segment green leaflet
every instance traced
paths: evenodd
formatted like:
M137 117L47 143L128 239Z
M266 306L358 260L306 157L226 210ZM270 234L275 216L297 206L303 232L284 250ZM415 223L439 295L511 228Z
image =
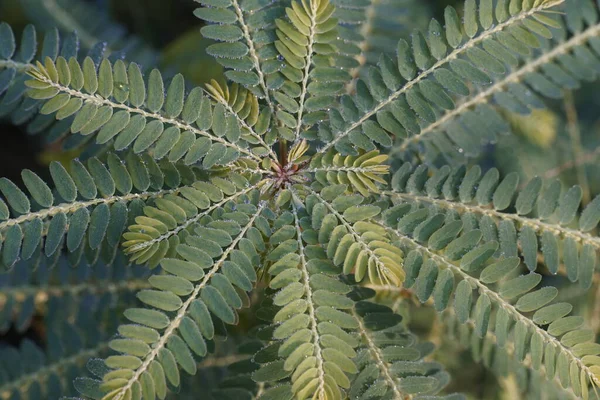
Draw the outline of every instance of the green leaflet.
M350 396L364 395L377 386L379 391L383 393L436 393L441 387L439 382L434 378L424 377L425 368L441 369L440 365L433 363L425 366L421 359L423 355L419 350L415 337L405 330L399 323L401 319L397 314L393 314L389 308L364 301L374 293L368 291L354 294L362 301L357 302L353 314L359 323L359 332L363 340L355 359L360 371L352 383L350 390ZM396 376L409 371L412 375L411 379L400 379L396 385L393 381L382 379L382 375Z
M504 17L504 6L499 4L496 10L503 10L495 15L488 1L480 3L469 0L465 3L463 21L453 7L445 8L444 23L430 22L428 43L418 31L412 37L412 46L401 40L398 45L397 70L407 83L399 86L393 85L382 90L376 79L365 79L367 92L378 101L374 105L360 92L349 102L342 102L335 114L342 117L332 141L324 145L326 150L334 146L343 154L354 154L354 147L371 150L375 140L356 134L355 130L377 121L378 127L389 136L402 138L409 132L408 137L401 146L402 151L412 149L411 144L427 137L441 153L454 152L457 146L466 155L476 155L480 150L478 142L496 141L496 135L507 130L508 126L493 109L480 103L493 101L512 111L529 113L529 108L537 108L542 105L534 91L542 95L554 98L557 91L543 90L537 72L530 68L519 68L514 52L528 57L532 49L541 46L536 34L551 36L545 25L554 26L553 22L543 16L545 10L553 6L553 2L539 2L534 5L513 8L513 18ZM470 93L461 81L466 81L482 87L484 92L475 100L455 109L452 94L466 96ZM481 140L472 135L477 130L467 129L482 123L490 127ZM548 64L554 66L559 57L548 57L532 63L537 67ZM422 127L415 127L406 119L406 115L425 121ZM583 68L573 73L578 79L586 79L592 76ZM390 63L381 63L381 73L389 76ZM513 84L513 77L523 78L528 84ZM351 108L360 109L362 104L367 104L361 112L352 114ZM389 110L394 114L394 120L388 120ZM570 42L567 46L578 46L582 43ZM505 63L510 64L514 69L507 71ZM451 54L447 55L447 48L455 49ZM418 84L421 94L413 88ZM443 24L445 31L443 36L440 28ZM511 6L522 3L516 0ZM440 110L439 117L433 110Z
M420 342L402 324L402 316L424 312L408 305L410 296L459 322L449 327L472 352L475 360L516 375L521 392L544 398L543 382L558 383L576 397L588 398L589 386L598 385L599 349L583 318L569 315L574 308L561 294L572 281L585 291L592 286L598 255L599 202L579 187L533 178L529 183L500 163L474 160L482 145L496 142L516 124L508 113L526 114L544 106L542 97L555 99L598 76L597 6L589 0L566 2L520 0L466 0L461 8L446 7L443 21L429 20L425 30L398 40L413 23L422 3L327 0L276 2L225 0L203 0L194 14L207 23L200 32L214 42L205 50L225 68L225 78L188 91L182 74L163 75L148 62L126 62L116 48L90 44L98 34L70 35L59 43L57 31L50 31L39 47L32 27L15 36L7 24L0 24L0 114L16 124L27 123L27 133L48 132L44 140L62 143L80 156L68 164L51 163L49 178L26 170L20 183L0 180L0 258L7 269L26 259L24 272L35 271L35 282L11 280L0 300L0 329L27 330L34 315L46 312L47 343L52 344L54 323L84 318L77 330L119 325L105 317L94 319L78 307L92 291L95 307L107 314L108 304L124 309L127 321L110 334L107 361L91 360L87 367L96 378L79 378L74 385L83 397L102 399L165 399L170 389L189 386L184 374L204 373L229 343L222 340L231 326L251 342L239 344L227 378L209 395L218 398L312 399L438 397L450 379L441 366L431 360L432 344ZM41 356L25 344L22 357L9 350L2 356L16 371L5 373L8 386L22 369L35 376ZM10 396L61 397L62 373ZM72 21L84 20L71 0L27 1L28 14L55 5L60 10L73 9ZM93 274L83 267L63 275L78 275L55 285L48 272L64 264L94 266ZM255 304L254 286L266 288L255 316L267 325L254 329L254 319L237 311ZM131 264L140 264L153 275L139 283L137 265L113 270L113 260L121 261L120 242ZM69 347L82 348L81 341L61 331ZM529 370L513 368L496 347ZM462 156L473 158L469 169ZM14 361L33 359L32 365Z
M226 73L227 78L236 83L250 87L261 97L266 95L271 109L273 109L268 92L281 86L275 83L283 79L278 71L282 68L276 59L276 54L272 49L274 38L273 26L269 26L265 33L263 21L265 17L273 19L282 14L281 10L273 5L267 5L256 3L249 3L240 5L236 2L214 2L211 9L201 8L196 9L194 13L198 18L211 23L200 30L204 36L219 42L208 47L207 51L216 58L218 62L228 69Z
M292 282L276 293L273 299L274 304L282 307L275 317L284 322L278 326L273 333L274 337L280 341L279 351L272 354L269 358L261 359L259 368L251 377L256 381L271 381L281 379L291 375L291 390L300 396L304 393L318 393L319 385L302 386L301 383L314 376L313 372L322 371L322 382L327 391L336 394L337 398L341 398L343 389L349 387L349 380L346 374L357 370L354 364L346 355L354 352L355 343L350 344L343 341L348 334L339 327L349 329L353 325L351 315L344 311L353 307L354 302L343 295L329 291L339 285L342 293L346 293L351 289L334 279L336 268L327 260L324 252L310 250L300 237L299 216L294 209L295 240L299 250L299 257L295 257L284 264L276 263L270 268L269 273L274 276L272 288L282 287L283 282ZM278 252L278 248L289 245L275 242L272 252ZM331 280L332 284L319 285L322 280L326 281ZM340 332L333 337L331 329L335 329ZM320 354L324 360L317 361L316 354ZM271 369L277 365L281 372ZM295 294L290 296L292 287ZM342 348L346 353L339 352ZM315 336L311 330L319 335Z
M354 273L356 282L362 281L367 275L371 282L391 284L397 286L403 281L405 275L402 270L403 252L397 247L391 243L385 231L377 225L366 220L379 214L380 210L377 206L368 205L364 206L356 205L345 208L343 214L338 207L345 205L339 201L330 203L315 192L308 199L316 204L313 211L311 228L317 231L317 240L314 244L320 243L326 246L326 253L336 265L342 265L344 273Z
M3 261L5 266L12 266L19 258L31 259L40 247L46 256L52 256L60 249L65 241L67 248L74 258L70 261L77 264L83 250L100 251L104 245L108 260L114 259L115 254L106 250L116 248L125 227L125 217L130 212L136 213L131 207L142 202L168 193L184 183L179 180L164 184L164 174L166 170L156 166L152 173L158 174L152 182L142 183L138 180L134 180L134 185L123 186L118 183L135 175L150 175L151 164L146 164L140 158L128 160L128 169L114 169L108 162L108 167L96 158L91 158L86 165L78 161L74 160L69 167L69 173L58 161L50 164L50 173L57 195L53 195L48 185L32 172L27 170L23 172L24 185L38 208L32 212L27 195L13 183L5 179L0 182L0 190L14 214L12 216L7 213L0 225L0 230L3 234ZM113 154L109 158L120 164L121 160ZM143 194L132 193L132 190L144 191ZM41 228L47 223L47 230Z
M126 310L125 316L131 321L140 324L134 329L124 325L119 328L122 336L125 328L127 340L113 339L110 343L110 347L140 362L131 362L127 368L130 372L122 379L111 371L104 375L105 382L99 386L99 390L105 391L111 388L121 390L123 394L129 393L130 388L141 382L141 393L146 397L164 390L162 382L167 380L174 385L179 384L178 367L193 375L197 367L191 352L204 357L208 350L206 341L213 340L214 328L211 316L231 325L237 321L237 315L232 306L239 309L242 304L233 285L225 275L218 273L226 263L238 265L242 256L248 260L254 259L257 254L254 246L244 246L246 234L264 209L265 205L256 205L256 197L244 214L246 218L244 226L236 224L231 228L238 233L223 245L223 251L212 257L195 245L204 247L203 242L193 240L194 236L188 236L187 245L181 244L174 249L173 255L184 259L167 258L161 262L168 275L153 275L148 282L157 289L140 291L137 296L148 308ZM149 353L143 350L149 346L145 343L152 343L159 348L152 355L151 363L142 364L141 359ZM146 373L157 374L159 379L143 380ZM209 221L203 224L206 228L217 225L217 221ZM176 322L177 330L165 329ZM219 233L215 228L215 234L221 236L227 232ZM176 312L174 316L167 316L167 312ZM256 275L246 278L256 281ZM134 378L135 371L142 378Z
M315 179L325 186L342 184L351 186L361 194L365 196L372 192L378 193L377 183L383 184L385 181L379 176L387 173L387 166L381 164L387 160L387 156L380 155L377 151L368 152L356 157L341 157L332 150L327 153L319 154L311 160L310 171L315 174Z
M135 224L129 225L129 230L124 236L125 240L123 244L126 254L131 255L131 260L141 264L149 261L154 267L166 255L175 249L189 259L204 268L208 268L211 264L211 256L204 251L194 246L194 243L181 243L189 232L186 228L194 230L220 246L228 246L231 242L231 237L236 234L237 228L231 233L219 227L218 224L205 226L199 225L201 218L205 217L215 210L218 210L230 201L238 201L246 196L261 183L256 175L250 175L246 178L233 172L233 184L215 177L211 182L196 181L189 186L181 189L181 193L175 194L168 194L156 201L154 207L145 207L142 215L135 218Z
M175 161L193 151L193 145L198 141L209 148L208 155L218 152L208 166L218 163L229 164L242 154L257 159L249 145L267 146L260 136L249 128L257 122L256 116L259 111L257 102L251 114L234 106L228 109L228 113L243 121L249 129L252 140L241 140L241 135L227 135L228 141L219 140L219 132L210 132L212 118L210 103L200 109L191 111L195 104L202 103L202 92L198 89L185 98L183 78L178 74L169 85L165 102L165 88L162 76L158 70L152 70L146 84L138 66L130 64L126 77L129 83L129 91L120 93L114 83L116 74L125 69L118 61L113 67L108 60L103 59L97 72L93 60L87 57L81 66L74 57L68 61L68 68L57 68L57 65L67 65L66 59L59 57L56 62L47 57L44 64L38 63L37 69L29 72L34 79L26 82L31 88L29 95L35 98L45 98L48 91L61 91L60 103L53 99L42 111L46 113L57 112L57 117L64 118L68 115L74 115L71 131L87 135L100 131L96 139L97 143L105 143L115 137L114 147L119 150L132 146L136 154L156 146L159 151L153 153L156 158L162 158L171 149L170 161ZM173 137L175 133L169 126L180 131L189 132L194 140L189 140L178 148L176 158L172 150L178 143ZM196 161L203 155L188 156L188 165ZM254 96L243 91L245 101L251 103ZM120 102L131 105L124 111L120 110ZM103 101L95 100L88 95L98 94ZM74 81L72 76L82 76ZM79 84L83 81L83 92Z
M558 294L558 289L552 286L538 287L543 278L535 272L516 276L512 273L518 266L521 259L515 257L494 259L498 243L494 241L479 243L482 237L481 231L471 228L455 239L446 241L435 253L429 249L427 241L415 241L412 235L415 226L400 231L401 221L427 210L427 206L419 208L418 204L412 207L406 204L389 208L384 215L384 221L391 226L390 230L405 249L410 249L404 264L407 276L404 286L413 289L416 296L422 303L433 297L437 311L442 311L453 302L455 315L462 325L472 321L475 334L483 338L490 329L498 336L499 343L504 343L512 329L515 345L515 356L522 361L528 353L535 361L533 368L541 368L541 353L555 349L558 354L556 361L547 360L551 367L559 371L566 365L574 365L575 374L565 373L565 385L587 385L597 379L592 371L581 366L579 357L594 351L595 347L588 342L593 339L588 330L580 329L582 324L577 317L567 317L572 308L569 304L563 303L550 304ZM396 193L406 193L402 198L411 201L427 199L426 193L418 193L427 183L415 184L423 169L417 169L412 177L402 169L403 179L396 179ZM490 188L496 185L478 185L480 198L491 202ZM546 247L544 254L550 255L557 251L554 244L550 245L548 240L541 245ZM511 220L501 220L499 231L501 242L508 237L502 233L502 223L509 223L513 227ZM467 186L463 186L463 193L466 198L474 184L471 180L468 193ZM574 355L570 349L578 345L582 352ZM558 343L557 337L566 333L557 349L553 343ZM547 331L540 326L553 323L552 330ZM491 326L490 321L494 312L496 316L495 326ZM430 179L440 185L435 172ZM451 218L443 225L450 225L456 223ZM497 289L492 285L506 279ZM532 320L521 313L533 313ZM450 175L447 171L438 173L445 177ZM429 200L436 205L436 195ZM438 225L436 230L441 231L446 228ZM412 192L402 191L411 186ZM501 256L512 252L500 251ZM545 235L554 239L548 230ZM454 288L454 279L459 282ZM459 229L454 231L454 235L458 235ZM516 235L510 241L516 242Z
M319 61L330 57L335 51L334 43L337 39L337 20L332 17L336 8L327 0L320 0L309 3L293 1L285 10L286 19L276 19L275 40L273 44L277 52L284 62L280 71L282 77L291 82L291 87L273 88L284 92L275 94L275 100L292 113L280 112L278 117L293 132L290 136L297 140L303 135L302 126L311 126L327 117L327 109L331 107L343 88L343 84L349 80L350 76L343 68L335 68ZM311 94L310 87L318 84L327 84L331 86L327 94ZM279 132L284 137L291 134L284 129Z
M446 213L456 211L465 218L473 218L479 225L485 242L500 241L500 253L507 257L515 257L519 251L531 272L538 266L538 250L544 255L544 263L552 273L558 273L560 263L565 262L566 273L571 281L579 281L582 288L589 288L591 263L596 263L596 257L586 258L582 264L584 249L598 248L598 241L584 230L571 230L564 225L571 224L577 217L581 199L581 188L575 186L561 193L561 186L558 180L547 185L539 178L535 178L523 186L521 190L517 189L518 180L516 174L510 174L500 180L498 170L492 169L482 176L479 166L465 171L458 167L449 173L446 169L434 170L429 178L423 166L415 168L405 163L392 177L393 192L386 193L393 199L397 198L410 203L419 203L424 200L431 205L432 212L440 213L440 207ZM462 224L454 221L454 225L447 223L435 232L428 232L429 238L428 246L435 250L445 247L460 231ZM591 217L590 224L597 222L593 214L599 203L597 196L579 215L580 227L584 217ZM408 219L417 213L405 214L404 206L394 206L386 212L397 219L402 211L402 219ZM444 189L448 184L458 188L458 199L454 192ZM415 230L421 243L425 239L420 231ZM482 209L487 206L494 209Z

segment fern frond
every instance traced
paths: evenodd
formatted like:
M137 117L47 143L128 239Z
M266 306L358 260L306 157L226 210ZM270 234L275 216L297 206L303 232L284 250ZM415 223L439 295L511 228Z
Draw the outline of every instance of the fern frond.
M73 270L65 256L61 258L56 266L46 262L35 263L31 261L22 261L8 273L0 276L0 332L5 334L12 325L20 334L29 328L35 315L44 315L49 325L59 321L70 320L79 313L85 303L84 298L88 300L93 299L103 305L118 300L124 300L131 294L148 287L146 270L125 265L122 257L118 257L110 266L100 263L92 267L83 265Z
M49 30L45 35L38 37L35 28L29 24L23 31L20 45L17 53L13 33L8 25L2 24L2 33L0 37L6 46L3 50L6 56L0 55L0 70L2 78L0 85L0 117L9 117L11 122L16 125L25 125L27 133L33 135L45 134L44 142L49 143L60 143L65 150L80 149L86 144L86 138L81 136L70 136L63 140L69 132L74 119L73 115L58 120L53 117L39 112L45 101L26 96L28 89L25 83L29 78L27 73L35 69L35 62L48 57L55 61L60 56L66 59L75 58L86 54L80 50L79 38L75 32L61 37L56 28ZM102 59L105 50L104 43L99 44L86 53L96 64ZM89 146L82 152L81 157L88 158L101 152L100 146ZM38 41L42 42L40 48L38 52Z
M125 27L115 22L108 14L92 3L78 0L20 0L27 15L37 26L46 29L59 28L62 33L69 34L76 31L80 43L83 48L90 50L100 46L105 48L104 53L115 59L121 57L125 54L129 60L139 63L148 67L156 64L158 60L158 52L138 37L128 35Z
M581 31L573 32L571 37L550 42L536 57L526 59L521 65L495 81L487 88L475 94L452 110L444 112L437 120L422 127L419 132L407 138L395 151L404 151L412 144L425 140L436 148L435 153L440 152L452 151L452 146L448 147L448 143L454 143L468 155L476 155L479 151L480 143L492 142L496 141L496 134L501 134L509 130L507 123L486 104L492 101L498 106L512 112L527 114L533 109L544 107L542 97L552 99L562 98L564 90L580 87L580 81L590 81L596 78L594 64L598 57L598 48L597 39L600 34L600 24L594 24ZM483 135L479 140L473 140L472 134ZM591 11L598 14L598 10L594 7ZM443 139L438 137L445 133Z
M125 241L123 245L126 254L131 255L131 261L138 263L144 263L151 259L150 265L158 265L152 260L159 260L172 252L186 237L189 233L197 228L198 223L215 212L222 212L224 206L231 202L236 203L241 199L258 189L264 184L259 175L251 175L247 178L239 174L231 173L228 180L216 177L208 181L196 181L190 187L182 188L177 194L167 195L156 201L154 207L144 207L143 214L135 218L135 224L130 225L124 236Z
M269 131L271 123L271 112L269 108L260 109L258 98L248 90L235 83L228 87L223 88L214 80L206 86L209 94L222 106L226 109L230 118L235 118L238 124L243 130L242 135L243 139L252 144L259 144L268 150L269 156L275 161L277 161L277 156L271 148L276 139L276 134L270 134L268 140L269 144L265 143L262 137ZM235 128L236 122L230 122L231 125Z
M576 394L571 387L564 388L561 384L558 376L549 376L544 365L533 367L531 356L527 356L520 361L515 358L515 344L509 340L501 348L497 344L497 339L494 333L488 332L481 338L477 333L475 321L470 319L464 323L459 322L455 314L451 309L447 309L442 315L442 320L445 326L445 330L448 334L447 339L470 351L475 361L482 364L489 369L500 379L515 377L519 388L537 398L553 398L557 400L575 400L588 397L582 393Z
M400 324L401 316L393 313L391 309L385 306L362 300L357 302L351 313L359 325L357 331L361 342L355 361L360 371L353 379L349 394L349 398L370 398L374 396L399 400L416 396L427 396L432 399L441 399L456 400L464 398L462 395L436 396L444 387L448 380L447 375L440 364L423 361L424 355L417 344L417 339ZM375 293L374 292L358 294L358 298L364 298ZM354 292L350 297L357 296Z
M463 81L470 82L477 86L488 85L493 81L489 74L505 74L505 53L514 58L510 51L520 51L527 54L540 43L531 32L533 24L544 31L550 32L544 25L553 23L542 12L559 4L560 0L537 1L533 4L528 1L513 1L509 11L504 1L495 11L490 8L482 9L476 14L476 0L466 0L464 24L460 22L457 13L452 7L447 7L445 15L445 37L441 31L442 24L431 24L430 44L419 31L412 36L412 46L402 39L398 42L397 64L388 58L381 66L381 71L372 68L368 81L357 81L356 96L342 99L341 106L330 113L331 130L324 128L320 130L321 138L325 143L324 151L334 147L344 154L355 154L355 147L372 150L375 142L386 147L393 145L391 136L402 137L419 134L421 121L433 123L438 119L433 108L454 109L455 103L450 93L465 96L471 92ZM467 34L466 41L463 32Z
M582 289L590 289L597 262L597 254L600 249L600 238L591 232L600 224L600 196L598 196L579 213L583 191L576 185L565 191L558 180L544 185L542 179L536 177L519 190L519 176L513 172L500 181L500 174L494 167L483 174L478 165L467 170L463 167L438 169L429 178L426 166L420 166L414 169L406 163L393 175L392 184L393 191L385 192L391 199L424 206L436 213L444 210L459 215L464 221L471 221L473 229L478 227L484 232L484 241L499 240L501 253L506 257L515 257L519 249L529 270L533 271L537 268L539 250L544 256L544 263L552 274L558 273L561 262L565 265L567 277L573 282L578 281Z
M288 398L304 399L309 398L335 400L344 398L343 390L351 386L347 375L358 372L351 359L355 354L353 348L358 344L346 330L356 328L357 324L346 310L353 307L354 302L344 295L350 292L351 287L335 279L337 268L328 261L324 250L304 240L306 231L300 227L311 222L294 207L292 211L293 226L286 225L273 233L270 238L273 249L266 258L274 262L267 272L272 276L269 287L277 291L273 296L273 304L278 309L273 318L274 325L271 338L276 341L272 351L262 350L267 356L260 360L261 367L253 373L253 379L258 382L276 382L289 378L291 382L279 385L270 390ZM287 220L289 215L284 214L279 218Z
M127 399L141 394L146 398L165 398L167 382L176 388L180 383L179 368L193 375L196 371L196 364L191 351L203 358L207 352L206 340L213 339L215 329L211 317L228 324L236 324L238 317L234 310L243 307L242 292L251 290L256 277L254 266L257 256L256 249L253 243L258 240L262 244L262 235L254 226L265 219L261 214L266 210L266 203L257 203L257 196L249 196L248 203L240 203L198 230L196 235L189 235L185 244L178 244L173 255L162 260L161 266L169 274L152 276L148 282L157 289L138 292L138 298L150 308L130 308L124 315L135 324L119 326L120 338L112 340L108 345L119 354L108 358L105 364L111 369L93 390L101 390L103 399Z
M89 160L86 165L77 160L70 161L69 171L57 161L50 164L50 173L56 193L33 171L23 170L22 178L28 194L6 178L0 178L0 191L4 197L0 201L0 228L3 264L7 269L19 259L29 259L42 250L46 257L54 255L66 245L67 251L80 255L85 248L94 251L115 249L119 242L129 214L137 215L145 202L175 193L181 185L181 178L174 165L164 161L160 168L149 156L139 157L130 153L124 162L114 154L109 154L106 165L95 158Z
M326 153L318 153L310 160L310 167L307 172L314 173L315 179L324 186L343 184L348 185L365 197L372 193L379 193L378 183L383 185L387 183L381 176L388 174L389 166L383 164L389 157L376 151L364 153L358 156L342 156L334 150L331 150Z
M282 139L299 141L305 127L309 127L326 118L326 110L332 106L335 100L335 94L340 92L350 77L346 71L332 66L329 57L336 51L332 43L337 37L337 19L331 18L336 8L327 0L305 0L301 2L292 1L292 7L286 8L287 20L276 19L278 40L275 41L275 47L286 63L281 72L287 81L274 96L281 108L276 114L283 126L278 129Z
M472 314L478 334L482 336L491 328L497 335L499 345L503 345L512 329L518 360L529 354L537 361L532 364L539 367L543 356L546 367L558 373L563 387L599 386L600 380L593 361L583 357L596 353L600 347L593 342L594 332L583 328L583 317L568 316L573 307L567 303L550 304L558 294L558 290L552 286L538 287L543 277L532 271L507 281L496 290L489 287L509 277L521 263L519 257L508 257L497 260L493 258L499 246L498 242L492 241L481 244L482 232L477 229L472 229L459 236L464 224L459 220L445 221L444 214L430 215L427 209L412 211L409 204L391 207L383 218L390 227L388 231L396 235L397 241L408 249L404 265L406 273L405 288L413 288L419 300L425 302L432 296L436 310L442 311L448 307L454 291L454 307L460 321L465 322ZM495 311L495 326L490 326L492 311ZM479 295L475 300L473 290L477 291ZM455 278L459 282L455 290ZM534 313L532 317L527 316L528 313Z
M186 98L184 92L185 86L183 77L179 74L174 77L167 90L166 100L164 94L164 83L160 72L155 69L151 71L146 84L138 66L134 63L127 65L119 59L113 64L107 59L102 59L97 71L94 61L88 57L81 66L75 58L67 60L59 56L55 62L47 58L28 73L35 79L25 82L31 88L28 93L31 98L47 100L41 112L48 114L55 113L58 120L74 115L71 131L85 136L95 134L96 143L103 144L111 141L114 148L120 150L131 147L135 153L149 151L155 159L167 157L173 162L182 158L187 165L202 161L202 165L207 169L217 164L226 165L237 159L241 154L260 161L259 155L267 153L270 149L263 147L248 148L248 143L241 138L241 129L236 120L229 118L222 106L213 108L209 99L200 88L194 88Z
M278 2L253 2L233 0L229 2L223 2L211 0L202 0L204 7L196 9L193 14L210 24L200 29L204 37L221 42L207 47L207 52L226 68L225 76L231 81L247 87L259 98L264 98L271 112L275 113L275 106L272 97L272 91L279 88L283 82L283 78L279 72L282 67L281 61L277 59L277 53L273 45L275 38L273 21L285 12Z
M90 358L98 357L101 353L108 349L107 342L101 340L97 343L86 343L86 336L78 333L75 327L68 324L59 331L53 331L49 332L45 351L28 339L24 339L18 350L12 347L4 347L0 352L3 362L1 369L0 396L5 399L16 398L27 400L35 400L45 398L60 398L66 395L73 395L72 382L63 378L83 369Z
M323 245L326 249L326 253L335 265L342 266L345 274L354 273L356 281L361 282L366 275L372 284L388 284L398 286L404 281L405 274L402 268L403 252L397 247L390 243L390 239L385 229L368 221L379 215L381 211L380 207L370 204L361 204L365 199L358 195L343 195L347 189L347 185L334 185L324 189L319 193L310 189L306 202L311 219L312 227L315 231L312 235L315 242Z

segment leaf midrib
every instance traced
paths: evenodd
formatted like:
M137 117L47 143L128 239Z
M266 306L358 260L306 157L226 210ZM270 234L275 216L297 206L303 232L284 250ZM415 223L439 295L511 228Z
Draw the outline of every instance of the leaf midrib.
M565 1L563 0L558 0L546 3L525 12L516 15L497 25L488 31L484 31L478 36L469 40L464 44L454 50L445 57L438 61L431 67L427 70L423 71L410 81L406 82L402 87L394 92L384 100L367 112L357 121L352 124L323 147L322 151L325 152L355 129L359 127L377 113L430 75L447 63L457 58L464 53L493 35L503 30L514 23L521 21L540 11L553 7Z

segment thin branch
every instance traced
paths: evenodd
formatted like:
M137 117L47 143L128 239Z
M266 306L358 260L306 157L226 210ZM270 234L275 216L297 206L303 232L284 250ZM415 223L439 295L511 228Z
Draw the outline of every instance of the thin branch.
M600 330L600 283L596 283L596 289L594 295L592 306L590 322L590 327L596 335Z
M68 11L63 8L54 0L42 0L41 4L45 7L48 12L52 17L57 25L61 25L65 31L73 32L77 32L77 36L83 47L89 49L103 41L88 33L85 26L81 24L70 15ZM110 48L107 47L106 51L111 52Z
M25 285L2 288L0 295L0 308L1 310L4 306L8 297L14 298L17 302L21 302L30 296L34 296L34 301L37 307L44 304L52 297L59 297L68 294L73 296L77 296L82 293L93 293L97 294L102 293L134 292L146 288L150 286L147 279L131 279L115 282L98 280L94 282L87 282L75 284L68 282L63 284L43 286L37 286L29 284Z
M227 367L232 364L241 361L248 359L251 356L240 354L232 354L228 355L215 357L209 357L204 359L197 364L198 369L216 367Z
M554 178L558 176L565 171L570 169L594 162L600 157L600 147L597 147L594 151L587 153L582 154L576 159L567 162L545 172L543 177L547 179Z
M376 15L376 7L382 0L371 0L369 4L365 9L365 20L361 26L359 32L363 39L357 46L361 50L360 54L354 57L356 61L360 64L350 71L351 81L346 84L346 92L349 94L353 94L356 86L356 78L358 78L361 70L367 62L367 58L364 53L369 50L369 42L368 37L372 30Z

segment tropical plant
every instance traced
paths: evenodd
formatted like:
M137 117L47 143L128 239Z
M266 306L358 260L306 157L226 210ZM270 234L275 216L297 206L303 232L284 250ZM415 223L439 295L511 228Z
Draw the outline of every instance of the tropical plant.
M559 179L530 178L490 155L516 131L520 140L543 134L537 145L553 140L563 115L557 104L566 104L566 127L576 151L584 150L572 91L600 76L600 7L591 0L465 0L461 8L446 7L442 19L430 19L426 28L407 35L406 12L420 22L427 14L422 0L199 0L194 13L202 22L201 35L215 42L205 49L225 70L223 80L191 88L182 74L162 73L154 67L157 51L128 37L104 15L98 24L85 25L100 11L73 0L26 1L27 10L44 25L59 24L41 37L32 24L22 31L19 45L9 24L0 23L0 115L79 155L66 162L51 161L46 175L23 169L20 182L0 178L0 259L7 272L1 294L0 328L24 331L36 323L49 332L41 342L23 341L18 350L9 346L0 359L0 397L47 399L73 395L69 381L73 379L78 398L112 400L186 398L289 400L388 399L461 399L443 362L458 352L454 337L508 387L516 375L520 384L507 393L558 398L597 398L600 381L599 307L584 295L598 290L600 199L580 167L576 185L568 187ZM504 147L502 151L525 163L527 156ZM531 122L531 111L548 123ZM95 45L101 38L114 38L114 43ZM80 27L80 35L58 32Z

